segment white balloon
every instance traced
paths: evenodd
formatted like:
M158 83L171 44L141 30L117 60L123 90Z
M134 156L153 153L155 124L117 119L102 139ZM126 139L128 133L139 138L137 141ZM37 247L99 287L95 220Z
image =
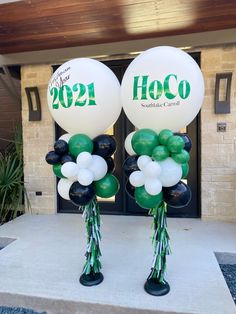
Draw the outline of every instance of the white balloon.
M182 174L182 169L181 165L175 162L172 158L169 157L163 161L159 161L159 165L161 166L161 176L160 174L159 179L161 182L163 187L168 187L172 186L176 184L181 180Z
M63 135L59 137L59 140L63 140L67 142L68 143L70 139L73 135L74 134L65 133L67 134L63 134Z
M60 66L55 72L51 78L48 86L47 99L49 109L53 118L63 129L72 134L83 133L92 138L105 132L111 126L115 123L119 116L121 111L120 90L120 85L118 80L115 75L107 66L100 62L89 58L78 58L69 61Z
M138 167L140 170L144 170L144 169L148 163L152 161L151 157L150 157L147 155L142 155L138 158L137 163Z
M154 130L158 133L163 129L169 129L175 132L188 125L195 117L198 113L203 102L204 94L204 80L200 69L192 57L183 51L177 48L164 46L149 49L142 53L131 62L124 75L121 86L121 99L124 110L129 120L138 128L150 128Z
M62 175L69 179L73 181L76 181L77 179L78 167L76 163L72 162L67 162L62 165L61 170Z
M93 173L94 177L94 181L100 180L101 179L106 175L108 168L106 161L100 156L96 155L92 155L92 159L93 159L91 164L88 169Z
M145 189L147 193L151 195L155 195L159 194L162 190L162 183L157 179L149 178L145 180Z
M152 162L146 163L148 164L144 167L143 172L146 178L147 177L158 177L160 174L162 170L161 167L158 162L154 161L150 161Z
M135 131L132 132L126 137L124 145L125 147L126 152L130 155L136 155L135 151L133 150L131 142L132 138L133 134L134 136Z
M67 179L61 178L63 179L60 179L58 183L57 188L59 194L63 199L70 200L69 193L70 188L73 183L73 182Z
M77 157L76 161L79 168L88 168L91 164L93 160L92 155L88 152L81 152Z
M79 183L82 185L86 186L90 185L93 181L94 180L94 176L91 170L87 169L79 169L78 172L77 178Z
M143 173L141 172L143 171L134 171L134 173L133 171L129 177L129 180L132 186L133 185L135 187L139 187L144 185L145 181L145 178Z

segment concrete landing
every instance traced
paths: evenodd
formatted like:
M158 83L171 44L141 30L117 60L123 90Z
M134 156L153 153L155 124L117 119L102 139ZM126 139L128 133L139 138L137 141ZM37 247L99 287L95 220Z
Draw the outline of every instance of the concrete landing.
M103 283L98 286L88 288L79 285L79 277L83 266L86 243L84 220L81 215L60 214L48 216L40 216L24 215L14 221L0 227L0 237L18 239L0 251L0 305L11 306L20 306L30 308L40 312L45 311L49 314L134 313L167 313L232 314L236 313L236 308L215 257L214 252L229 252L236 253L236 224L216 222L205 222L195 219L168 219L169 231L171 239L172 255L168 257L167 279L171 287L170 293L162 297L153 297L144 292L143 285L149 273L152 260L151 229L151 218L147 217L115 216L102 216L102 254L103 272L105 279Z

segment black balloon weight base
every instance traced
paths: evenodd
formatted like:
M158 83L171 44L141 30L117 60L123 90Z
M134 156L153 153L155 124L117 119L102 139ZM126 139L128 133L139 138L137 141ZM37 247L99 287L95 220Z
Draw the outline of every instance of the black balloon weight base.
M100 272L98 273L90 274L88 275L82 274L79 281L80 281L81 284L85 286L92 286L100 284L103 280L104 278L102 273Z
M149 294L156 296L162 296L168 294L170 290L170 288L169 284L165 281L164 283L160 283L158 280L154 279L147 279L147 280L144 286L145 291Z

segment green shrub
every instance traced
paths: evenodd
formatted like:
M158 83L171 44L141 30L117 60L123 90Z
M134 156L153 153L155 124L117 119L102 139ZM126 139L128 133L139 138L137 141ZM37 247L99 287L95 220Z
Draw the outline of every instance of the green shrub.
M23 158L21 129L17 128L15 136L15 141L13 141L6 151L0 154L0 224L2 224L9 220L14 218L21 213L24 212L24 208L23 204L25 195L26 204L25 204L28 208L29 204L26 192L24 187L23 176Z

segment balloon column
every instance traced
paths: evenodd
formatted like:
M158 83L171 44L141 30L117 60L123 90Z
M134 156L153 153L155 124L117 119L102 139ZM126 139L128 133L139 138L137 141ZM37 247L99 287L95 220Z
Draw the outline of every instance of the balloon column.
M166 255L170 253L169 238L167 230L166 213L167 208L166 204L176 208L185 206L191 201L191 192L188 186L181 180L187 177L189 169L188 162L190 157L191 141L189 137L180 133L174 133L187 126L196 116L202 105L204 93L204 83L201 71L193 59L186 53L176 48L170 47L157 47L146 51L133 60L126 71L122 81L121 90L121 97L124 110L128 118L138 130L128 135L125 141L126 152L131 155L126 160L124 164L124 170L128 178L126 190L129 195L134 198L139 206L149 209L149 213L153 216L153 223L154 231L153 235L154 255L151 271L144 287L149 294L160 296L168 293L170 289L169 285L165 279L166 263Z
M124 171L128 178L126 185L126 191L137 203L140 207L150 209L149 212L154 218L154 233L153 237L154 251L154 256L152 269L145 287L148 292L155 295L161 295L169 292L169 286L164 277L166 268L166 255L170 253L169 240L166 221L166 204L176 208L186 206L191 200L191 191L187 184L180 180L187 177L189 169L188 162L190 157L189 153L192 145L189 137L183 134L175 135L171 130L165 129L158 134L154 131L150 129L141 129L129 135L125 146L127 151L130 151L130 146L136 155L129 156L124 163ZM157 288L155 291L155 283Z
M64 135L55 142L53 151L49 152L46 156L47 163L53 166L53 172L60 179L57 187L59 195L66 200L70 201L81 209L85 218L87 235L87 243L86 260L80 280L81 284L88 286L97 285L103 280L100 258L101 257L100 244L101 237L100 230L100 213L96 197L109 198L115 195L119 189L119 183L117 179L112 173L114 169L114 162L112 156L116 149L116 142L112 136L100 133L107 130L118 119L121 109L121 105L119 99L120 85L112 71L103 64L92 59L83 58L71 60L59 67L50 80L48 87L48 103L49 109L55 121L69 133Z

